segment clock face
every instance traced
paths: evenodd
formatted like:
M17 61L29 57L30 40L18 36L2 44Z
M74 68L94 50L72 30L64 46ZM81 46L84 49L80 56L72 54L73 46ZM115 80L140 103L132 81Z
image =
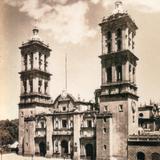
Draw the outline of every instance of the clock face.
M131 104L133 114L134 112L135 114L136 106L136 102L132 101Z

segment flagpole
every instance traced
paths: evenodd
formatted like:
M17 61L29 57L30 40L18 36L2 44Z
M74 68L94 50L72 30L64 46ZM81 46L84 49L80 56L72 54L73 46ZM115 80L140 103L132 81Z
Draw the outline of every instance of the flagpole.
M67 77L68 79L67 74L67 54L65 54L65 89L67 92Z

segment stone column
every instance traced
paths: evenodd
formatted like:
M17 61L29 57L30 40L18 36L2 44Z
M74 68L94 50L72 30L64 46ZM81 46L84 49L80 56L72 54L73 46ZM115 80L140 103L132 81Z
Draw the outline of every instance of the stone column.
M129 75L130 77L129 72L129 62L127 61L125 65L126 67L125 71L126 77L125 79L128 81L129 81Z
M107 73L106 69L102 64L102 84L106 84L107 82Z
M122 64L122 81L126 81L126 64Z
M44 60L44 56L46 55L42 54L41 57L41 70L45 71L44 70L44 63L45 65Z
M27 70L30 70L31 69L30 56L31 55L27 54Z
M38 90L38 78L37 77L33 79L33 92L36 92L37 94Z
M102 35L102 54L107 54L108 52L108 48L106 46L106 38L103 32Z
M116 40L116 36L115 32L112 32L112 52L116 52L117 50Z
M68 144L68 154L72 153L71 152L70 145L71 141L69 139Z
M59 118L58 121L58 129L61 129L62 128L61 124L61 120Z
M30 87L29 80L26 80L27 85L26 86L26 90L28 94L30 91Z
M47 123L46 127L47 125L46 134L46 139L47 145L46 149L47 149L46 157L51 158L53 154L53 144L52 137L53 129L52 116L47 116L46 119L46 125Z

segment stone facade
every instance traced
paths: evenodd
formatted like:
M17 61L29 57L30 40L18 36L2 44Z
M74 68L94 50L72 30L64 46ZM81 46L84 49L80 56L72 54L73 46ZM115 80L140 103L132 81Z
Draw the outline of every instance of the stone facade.
M107 18L104 18L100 24L102 36L102 54L99 56L101 60L101 87L95 91L95 103L81 101L80 99L76 99L70 94L64 91L53 101L49 95L49 83L51 75L48 71L47 67L51 49L43 43L38 34L39 30L36 28L33 29L33 35L32 39L25 43L20 47L22 60L22 70L20 73L21 87L21 91L19 107L19 154L32 156L33 155L49 157L66 158L77 160L128 160L160 160L160 155L159 118L159 106L150 106L140 107L138 103L137 87L136 82L136 69L138 59L134 52L135 43L134 39L138 28L135 23L128 14L124 10L121 2L117 0L115 9L112 15Z

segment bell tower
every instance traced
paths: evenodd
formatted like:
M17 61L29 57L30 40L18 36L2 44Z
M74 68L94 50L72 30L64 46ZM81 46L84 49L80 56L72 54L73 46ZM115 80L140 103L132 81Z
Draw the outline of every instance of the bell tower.
M102 54L100 55L101 63L101 87L98 94L100 115L98 119L97 124L101 124L101 129L97 133L97 137L101 137L101 142L97 142L101 145L101 149L98 149L102 152L107 149L109 156L105 157L97 158L98 159L111 159L122 160L127 159L127 139L128 135L138 134L138 109L137 105L138 99L137 93L136 76L136 68L138 59L134 53L135 43L134 39L138 28L135 23L124 9L121 1L115 1L115 8L111 16L107 18L103 18L102 22L99 24L101 28L102 38ZM105 135L103 129L107 127L108 126L108 134ZM102 120L102 115L106 115L107 121L105 118L105 123ZM108 139L106 140L105 136L109 136ZM97 155L104 154L99 152ZM106 121L109 125L105 125ZM99 122L101 118L102 123Z
M44 112L45 112L46 114L50 107L51 101L51 99L49 93L49 83L51 75L48 71L48 59L50 55L51 50L48 45L44 44L40 37L39 36L39 30L36 26L33 29L33 34L31 38L28 42L21 44L23 45L19 48L21 52L21 73L20 71L21 90L19 108L19 154L34 155L35 147L34 143L35 131L35 118L37 114L40 114Z

